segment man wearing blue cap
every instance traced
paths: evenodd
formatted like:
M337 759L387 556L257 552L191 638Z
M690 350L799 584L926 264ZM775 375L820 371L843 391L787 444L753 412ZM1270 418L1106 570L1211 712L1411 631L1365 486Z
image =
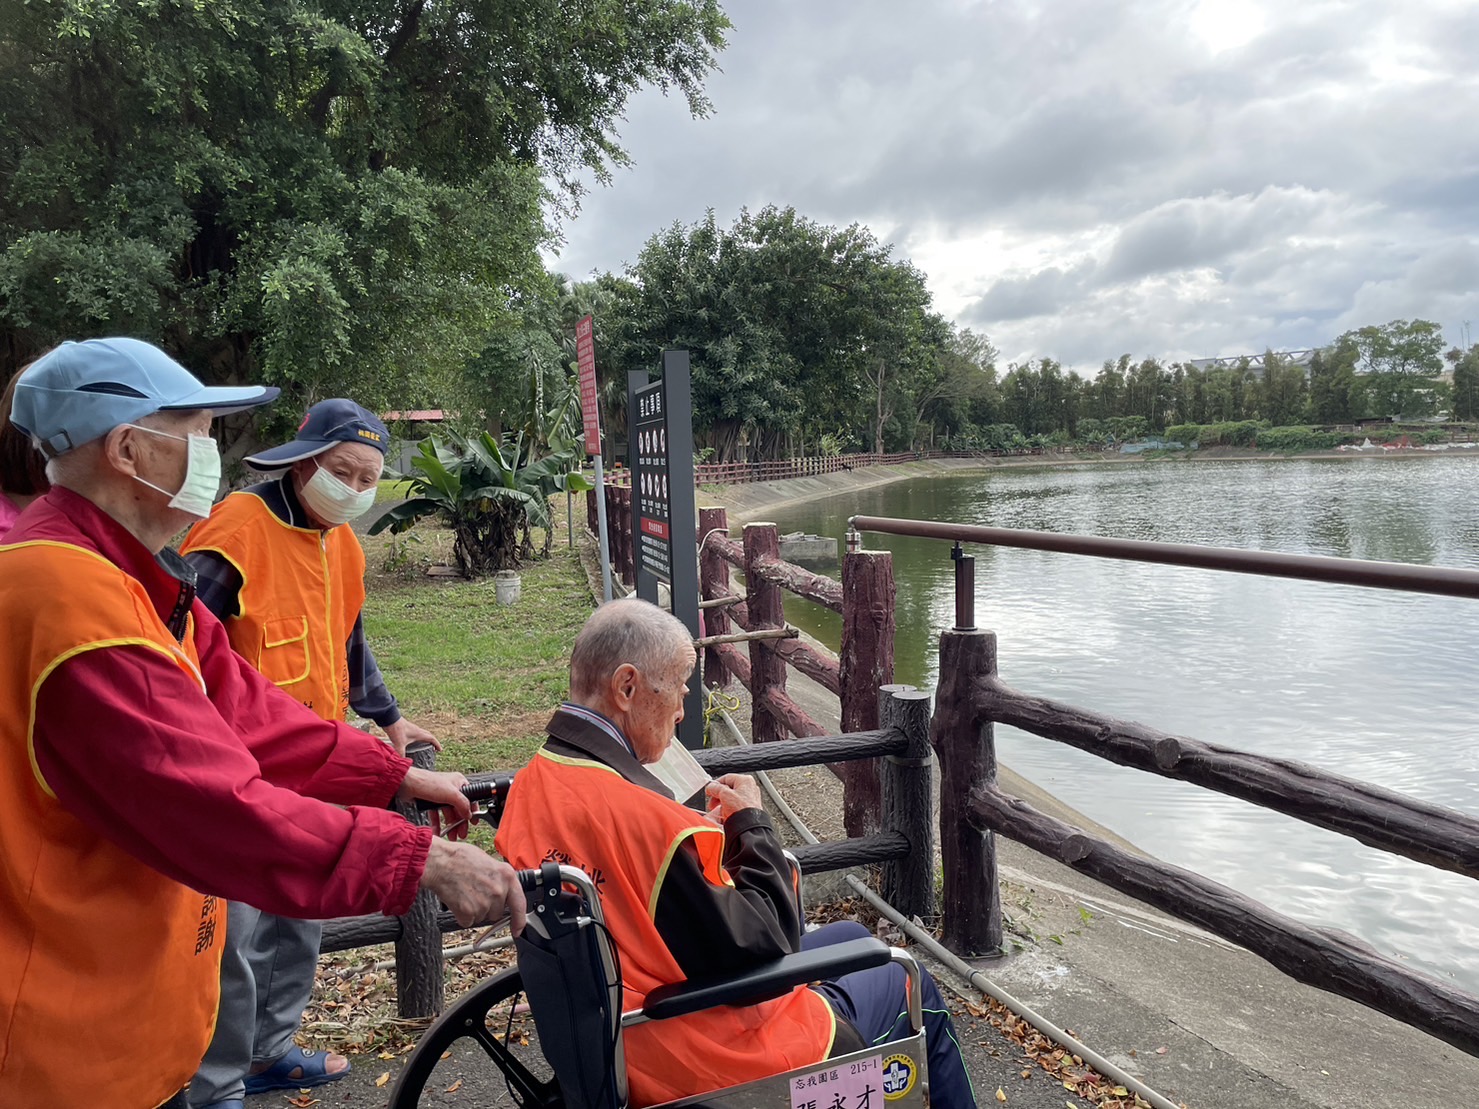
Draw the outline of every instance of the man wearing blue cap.
M193 519L207 516L219 482L220 458L209 432L211 416L273 400L274 388L207 388L157 347L127 338L62 344L30 365L17 383L11 419L47 457L52 490L26 509L0 554L0 815L0 1104L178 1109L207 1045L216 1013L225 897L302 919L407 909L420 887L436 893L464 925L508 914L522 927L522 900L512 868L470 845L437 838L384 809L392 797L429 799L468 815L459 775L424 771L359 729L321 718L278 689L232 649L222 623L196 599L192 569L165 544Z
M349 522L372 507L390 437L377 416L348 399L329 399L310 407L293 440L245 458L253 468L281 475L227 496L189 535L180 549L197 573L199 600L223 621L233 647L271 681L325 719L343 720L349 708L383 728L400 754L411 741L436 742L432 735L401 716L365 640L363 617L365 557ZM220 1012L213 1041L191 1086L190 1101L198 1109L234 1106L244 1094L316 1086L345 1076L350 1064L342 1055L304 1051L293 1042L313 987L322 929L319 922L284 918L233 900L228 911L227 944L222 963Z

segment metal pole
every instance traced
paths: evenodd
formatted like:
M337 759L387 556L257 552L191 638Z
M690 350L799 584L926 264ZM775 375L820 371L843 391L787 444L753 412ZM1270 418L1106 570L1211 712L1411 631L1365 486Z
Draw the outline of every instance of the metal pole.
M956 542L951 551L951 557L954 562L955 592L955 629L964 631L975 630L974 609L974 557L966 555L960 543Z
M598 537L603 586L603 602L610 602L613 597L608 535L606 504L601 454L594 455L595 487L598 527Z

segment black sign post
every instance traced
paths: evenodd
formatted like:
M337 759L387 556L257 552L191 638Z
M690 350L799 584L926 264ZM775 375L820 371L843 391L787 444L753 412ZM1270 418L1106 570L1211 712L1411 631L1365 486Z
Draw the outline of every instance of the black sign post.
M662 353L662 379L651 383L645 371L628 371L628 445L633 488L633 548L635 553L637 596L657 604L659 581L669 585L673 613L696 639L700 633L692 429L691 375L688 351L670 349ZM703 747L702 683L695 677L690 683L678 736L686 748Z

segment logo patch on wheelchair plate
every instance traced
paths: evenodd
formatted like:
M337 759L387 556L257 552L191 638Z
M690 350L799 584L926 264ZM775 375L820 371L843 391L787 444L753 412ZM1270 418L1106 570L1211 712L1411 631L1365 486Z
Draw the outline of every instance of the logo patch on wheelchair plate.
M883 1061L882 1085L885 1099L892 1102L908 1095L915 1085L918 1069L914 1060L908 1056L901 1054L887 1056Z

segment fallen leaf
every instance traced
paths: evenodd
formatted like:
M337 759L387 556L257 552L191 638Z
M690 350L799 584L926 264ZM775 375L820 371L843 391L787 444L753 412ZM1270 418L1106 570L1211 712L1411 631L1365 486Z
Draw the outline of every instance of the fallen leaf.
M443 1052L439 1059L444 1060L450 1058L451 1054L450 1050Z
M319 1104L318 1099L312 1097L310 1094L303 1093L296 1097L288 1098L288 1103L298 1109L309 1109L311 1106Z
M459 1078L450 1086L444 1091L447 1093L455 1093L463 1085L463 1080Z
M1005 1102L1007 1099L1006 1095L1003 1089L999 1087L996 1093L996 1097L999 1102Z
M388 1082L390 1078L390 1072L386 1071L375 1080L375 1084L377 1088L385 1086Z
M378 1054L378 1057L382 1060L390 1060L396 1057L393 1052L383 1051Z
M1154 1050L1157 1055L1164 1055L1168 1053L1169 1048L1166 1046L1161 1046Z
M1029 1079L1031 1076L1031 1070L1027 1069L1021 1070L1021 1078L1025 1079Z

